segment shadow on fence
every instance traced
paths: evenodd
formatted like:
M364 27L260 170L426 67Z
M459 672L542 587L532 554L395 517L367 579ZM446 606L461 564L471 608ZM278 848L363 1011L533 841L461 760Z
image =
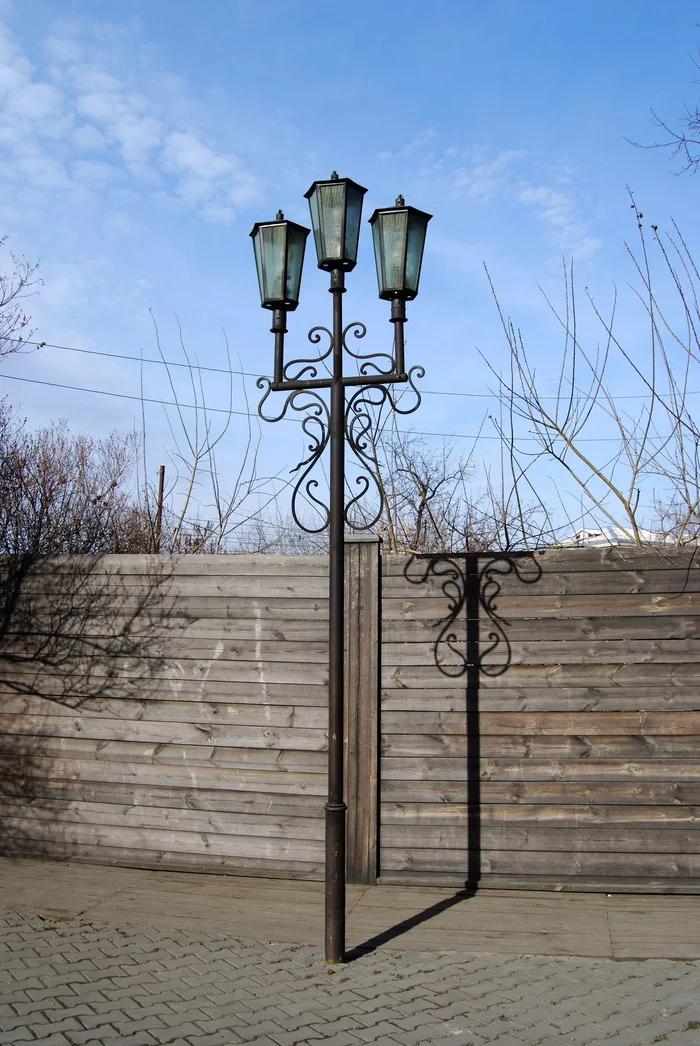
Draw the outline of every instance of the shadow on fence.
M436 637L433 646L434 665L447 678L464 680L466 703L466 797L467 814L466 835L467 860L465 889L474 891L481 877L482 861L482 832L480 687L482 677L499 677L510 668L512 652L508 634L509 622L499 613L498 600L505 578L511 576L526 585L536 584L542 576L542 568L532 553L464 553L466 554L412 555L404 568L404 577L414 585L425 585L430 578L436 580L447 602L446 613L435 624Z
M136 695L140 684L155 676L164 662L152 645L156 629L161 637L173 608L167 592L172 570L167 559L154 557L152 571L130 586L120 574L106 572L102 555L65 557L4 557L0 562L0 829L3 855L29 853L62 857L71 822L55 819L66 816L79 774L67 762L57 774L52 772L62 757L70 759L71 734L80 736L80 715L86 711L120 717L114 699L121 702ZM53 715L69 716L74 709L78 718L57 738L46 720Z

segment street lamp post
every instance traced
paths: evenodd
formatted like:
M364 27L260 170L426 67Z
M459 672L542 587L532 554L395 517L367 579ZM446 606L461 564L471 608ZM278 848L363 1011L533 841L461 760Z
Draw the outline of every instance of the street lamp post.
M381 516L381 501L372 519L357 523L352 516L372 484L376 455L373 429L385 404L400 414L413 413L421 401L413 379L424 375L421 366L405 370L404 351L405 302L416 297L429 214L408 206L399 196L394 207L376 210L371 218L380 298L390 300L394 339L393 353L362 354L351 349L347 337L363 338L366 332L362 323L343 324L342 296L345 292L345 276L356 264L364 187L333 172L329 180L314 182L307 193L319 268L328 271L333 304L331 329L316 326L308 333L309 342L318 346L326 335L329 342L315 357L284 362L287 313L297 308L306 239L310 230L285 219L281 210L274 221L255 224L252 234L262 307L271 310L275 343L273 378L258 378L258 387L265 390L258 411L266 421L279 421L291 410L306 414L302 427L309 440L307 456L292 470L298 473L292 496L292 514L299 527L314 534L329 529L329 689L328 794L326 806L325 921L325 952L328 963L342 962L345 950L346 806L344 792L344 528L369 529ZM356 479L359 491L346 501L345 462L346 442L365 471ZM328 445L331 451L328 504L318 494L319 482L311 475ZM288 393L282 407L277 414L266 414L266 403L272 391ZM321 513L320 525L309 525L298 512L301 500ZM416 398L406 407L392 392L393 385L408 384ZM344 353L356 361L356 374L344 375ZM318 390L330 389L330 406ZM323 365L330 375L319 377ZM346 403L346 389L353 389Z

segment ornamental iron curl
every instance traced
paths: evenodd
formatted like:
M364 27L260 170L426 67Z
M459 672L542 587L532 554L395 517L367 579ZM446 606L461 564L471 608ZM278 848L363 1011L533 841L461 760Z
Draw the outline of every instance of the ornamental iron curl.
M396 372L396 361L393 355L386 353L375 353L363 354L355 352L348 341L348 336L351 332L356 340L362 339L366 336L367 330L365 324L355 321L346 326L342 333L342 346L349 356L358 361L358 373L364 376L371 374L390 376ZM377 361L382 360L387 361L388 366L381 366Z
M272 390L270 378L262 377L257 380L257 388L266 389L258 407L259 416L265 421L276 422L285 417L288 410L307 414L302 423L302 430L309 441L307 445L308 454L290 470L292 474L299 473L293 485L291 503L291 511L295 524L308 533L320 533L328 527L330 512L329 506L314 493L319 488L319 481L310 475L322 456L329 441L330 421L328 405L320 394L312 390L295 390L289 393L280 412L272 417L264 412L265 403ZM312 526L302 521L299 510L301 500L312 504L321 517L320 526Z
M367 379L367 384L357 384L357 378L347 380L353 390L345 404L344 437L361 470L354 478L355 493L346 485L347 500L344 504L344 521L349 528L357 531L370 529L380 520L383 508L378 474L380 468L377 449L383 426L385 407L401 415L409 415L418 409L422 400L414 379L424 377L424 367L415 366L405 375L397 375L395 356L387 353L357 353L348 344L350 335L359 340L366 336L366 326L356 320L342 329L341 346L358 364L358 377ZM330 436L330 409L317 388L304 387L304 382L325 387L328 383L318 381L320 366L333 354L333 333L325 326L316 326L307 333L309 342L319 345L324 335L328 337L328 345L317 357L296 359L285 364L281 371L282 382L277 386L270 378L260 377L256 386L264 391L258 407L258 415L267 422L280 421L292 411L307 414L302 423L303 432L309 439L307 446L308 453L290 472L298 473L292 489L291 510L295 523L307 533L319 533L326 529L330 520L330 505L318 495L320 483L312 474L328 445ZM277 414L266 413L266 403L272 391L286 391L284 383L299 383L303 386L289 391L282 407ZM371 490L376 500L376 509L372 505L371 518L353 519L355 511ZM320 513L321 521L317 527L303 522L300 514L302 501ZM393 388L398 379L404 383L400 393ZM407 406L405 398L408 389L412 394Z
M301 358L290 361L283 367L283 379L287 381L297 381L317 378L319 374L319 365L325 361L332 354L333 346L333 334L326 326L315 326L307 333L307 340L312 344L319 344L325 334L328 338L328 346L319 356L308 358ZM294 368L300 368L295 373Z
M381 488L378 479L380 467L377 451L383 428L383 411L387 403L392 411L404 415L412 414L421 404L421 396L414 382L414 376L421 377L425 374L422 367L413 367L408 375L408 384L415 397L405 408L400 405L405 389L399 397L395 393L393 387L382 384L361 385L347 400L345 416L345 439L361 469L354 482L361 488L348 502L345 508L345 522L351 529L359 530L371 529L380 519L383 511ZM352 512L365 497L372 488L379 504L372 518L358 521L353 520ZM369 360L369 356L361 358Z

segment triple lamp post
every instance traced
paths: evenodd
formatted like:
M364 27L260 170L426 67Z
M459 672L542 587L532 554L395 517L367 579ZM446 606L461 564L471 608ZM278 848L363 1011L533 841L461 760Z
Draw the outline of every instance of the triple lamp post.
M345 291L345 274L356 266L364 187L333 172L330 179L315 181L307 192L319 268L329 272L333 312L329 351L315 361L299 360L285 364L284 353L287 313L297 309L306 240L310 230L284 218L280 210L274 221L255 223L252 234L262 307L271 311L274 340L273 380L261 379L257 384L267 387L263 402L271 391L288 393L283 411L271 420L280 420L297 393L329 388L330 406L327 429L312 449L315 461L330 443L330 474L327 522L329 533L329 687L328 794L326 806L325 885L325 952L328 963L343 962L345 947L346 807L344 792L344 531L348 520L345 496L345 437L349 433L345 389L349 386L382 386L410 381L404 363L405 302L416 298L429 214L408 206L400 195L394 207L375 210L371 218L380 299L391 301L390 321L394 326L394 346L389 366L363 363L356 374L345 375L342 366L347 333L356 323L343 328L342 297ZM331 377L319 377L317 363L330 356ZM350 352L357 361L372 359Z

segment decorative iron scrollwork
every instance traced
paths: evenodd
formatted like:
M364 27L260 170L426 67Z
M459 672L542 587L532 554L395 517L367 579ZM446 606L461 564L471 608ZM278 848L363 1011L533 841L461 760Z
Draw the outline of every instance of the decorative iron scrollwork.
M342 332L342 342L343 348L349 356L358 361L358 372L364 376L371 374L384 375L389 376L395 372L395 358L389 353L376 353L362 354L354 351L348 341L348 336L351 332L356 339L362 339L367 335L366 326L358 320L347 325ZM378 361L386 361L388 365L382 366Z
M351 481L344 509L345 522L353 530L367 530L381 519L382 506L377 445L383 427L385 406L403 416L418 410L421 398L414 379L424 377L424 368L415 365L408 373L407 382L398 393L391 381L397 378L395 357L387 353L358 353L350 346L350 337L360 340L366 336L366 326L355 320L342 330L342 348L357 362L359 377L368 379L368 384L350 386L353 390L346 403L343 434L361 470ZM278 414L266 414L266 403L274 387L270 378L260 377L256 386L264 391L258 407L259 417L268 422L279 421L292 411L306 414L301 426L308 439L308 453L290 472L298 474L293 484L291 510L295 523L308 533L320 533L329 525L330 506L318 494L320 482L311 475L328 445L330 432L330 408L319 391L312 389L295 389L289 392ZM284 364L282 382L316 381L322 365L328 370L327 362L333 351L333 333L325 326L317 326L308 331L308 342L318 345L326 335L329 344L315 357L297 359ZM300 514L302 501L319 513L321 521L317 527L302 521ZM356 510L371 490L375 501L368 516L356 516ZM412 397L406 402L406 391L412 392ZM378 382L385 375L389 384Z
M308 331L307 340L312 344L318 345L322 340L325 334L328 338L328 347L316 357L295 359L285 364L283 371L283 380L288 381L296 381L308 379L316 379L319 375L319 366L332 354L333 346L333 336L331 331L324 326L317 326Z
M413 367L408 376L408 385L415 397L406 406L402 406L405 388L400 396L396 395L393 385L373 384L360 386L347 400L345 416L345 435L347 443L361 469L360 473L355 477L355 483L360 489L348 501L345 508L345 522L351 529L360 530L370 529L380 520L382 513L382 495L378 478L380 466L377 450L384 422L384 408L388 405L391 410L402 415L410 414L417 410L422 399L414 381L414 377L422 377L424 373L423 367ZM371 518L353 519L353 512L371 489L378 502ZM369 361L369 356L359 357ZM386 354L376 354L380 358ZM368 362L364 366L375 365Z
M302 423L302 430L309 441L307 445L308 454L290 471L298 474L292 489L291 510L294 521L300 528L308 533L319 533L328 527L330 511L328 504L315 495L320 482L310 475L322 456L329 441L330 421L328 405L320 394L312 390L295 390L288 394L280 412L274 416L266 414L264 409L265 403L272 390L270 378L262 377L257 380L257 387L265 390L257 411L263 420L271 422L279 421L286 416L288 410L307 414ZM321 522L317 527L301 520L300 511L302 500L311 505L320 514Z

